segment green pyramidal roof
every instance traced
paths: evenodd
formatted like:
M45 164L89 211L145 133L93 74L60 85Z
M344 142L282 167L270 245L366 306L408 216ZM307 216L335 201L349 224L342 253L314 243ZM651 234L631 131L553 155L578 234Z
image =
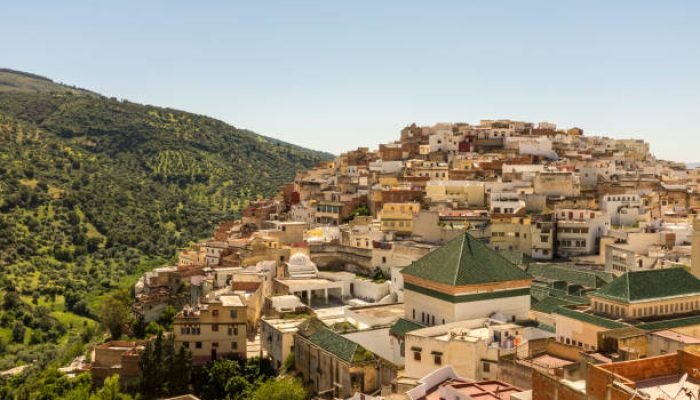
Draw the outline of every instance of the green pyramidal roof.
M666 269L627 272L596 291L593 295L625 303L630 303L677 296L700 294L700 280L691 274L683 268L670 268Z
M508 281L526 279L530 279L530 276L492 249L468 234L464 234L457 237L443 246L424 256L402 270L403 274L445 284L456 286Z

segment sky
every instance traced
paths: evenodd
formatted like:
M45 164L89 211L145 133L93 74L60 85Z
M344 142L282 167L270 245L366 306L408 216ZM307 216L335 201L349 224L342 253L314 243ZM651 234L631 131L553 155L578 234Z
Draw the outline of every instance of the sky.
M495 118L553 122L563 128L579 126L589 135L646 139L657 157L679 161L700 161L700 66L700 1L570 1L566 0L460 1L301 0L291 1L22 1L0 3L0 66L27 71L118 98L181 109L218 118L233 125L307 147L334 153L396 140L402 127L412 123L431 125L438 122L471 122Z

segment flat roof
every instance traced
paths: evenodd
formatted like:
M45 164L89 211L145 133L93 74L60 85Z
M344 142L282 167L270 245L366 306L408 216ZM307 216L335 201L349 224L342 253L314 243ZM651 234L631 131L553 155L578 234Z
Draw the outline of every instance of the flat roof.
M441 384L436 386L422 397L418 400L441 400L443 394L452 393L470 398L502 400L509 400L511 394L522 392L523 390L501 381L492 380L473 382L468 382L458 379L445 381Z
M403 303L395 303L393 304L383 305L377 306L357 307L351 308L352 313L361 316L366 316L372 318L378 318L399 317L403 316L405 312L405 308Z
M223 307L243 307L244 305L242 301L239 296L235 295L222 295L224 296L219 296L219 299Z
M298 326L306 320L306 318L286 319L279 318L277 319L264 319L263 317L262 321L263 321L274 328L282 332L288 333L289 332L295 332L298 330Z
M539 356L534 357L528 360L519 361L519 363L527 366L531 365L535 367L548 368L560 368L575 364L576 362L565 359L548 354L544 354Z
M661 331L653 332L652 335L654 335L677 341L681 343L688 344L700 344L700 338L695 337L679 333L675 331L671 330L663 330Z
M277 280L282 284L288 287L288 289L292 292L304 290L314 290L330 288L342 288L343 284L342 282L337 282L324 279L288 279L284 280Z
M673 375L668 376L655 378L635 382L636 388L640 392L648 394L650 399L655 399L668 398L670 393L671 395L682 392L682 390L687 393L698 393L700 390L700 386L697 380L689 376L683 381L683 375Z

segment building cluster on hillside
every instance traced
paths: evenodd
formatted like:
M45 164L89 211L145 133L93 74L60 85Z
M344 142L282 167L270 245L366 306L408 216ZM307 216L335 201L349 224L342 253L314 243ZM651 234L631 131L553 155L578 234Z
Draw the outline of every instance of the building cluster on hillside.
M146 322L156 320L168 304L178 306L172 332L176 344L190 349L195 365L224 357L268 356L277 371L298 375L312 395L320 398L365 399L577 398L660 398L672 390L699 395L700 341L700 223L694 220L700 205L700 170L689 170L683 164L654 159L645 141L585 136L580 128L561 130L553 124L487 119L478 124L442 123L427 127L412 125L402 129L399 141L380 145L378 149L358 148L309 170L297 172L294 181L282 186L276 198L253 201L242 211L240 220L219 223L213 237L180 252L178 264L150 271L136 284L134 312ZM136 347L135 343L113 358L125 367Z

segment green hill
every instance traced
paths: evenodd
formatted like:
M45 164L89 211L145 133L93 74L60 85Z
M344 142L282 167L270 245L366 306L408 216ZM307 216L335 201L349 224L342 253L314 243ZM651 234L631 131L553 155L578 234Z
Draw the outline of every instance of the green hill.
M279 185L292 179L296 170L309 167L332 155L298 147L236 128L214 119L181 111L110 99L84 90L71 88L34 75L3 70L0 74L0 283L3 307L0 311L0 341L13 342L11 332L18 321L27 329L27 339L13 345L0 358L0 370L19 361L51 356L51 352L42 347L40 354L25 349L29 344L57 349L72 331L56 316L66 312L91 317L90 303L99 295L115 288L128 286L142 270L172 258L177 248L210 234L215 221L235 216L248 200L274 194Z

